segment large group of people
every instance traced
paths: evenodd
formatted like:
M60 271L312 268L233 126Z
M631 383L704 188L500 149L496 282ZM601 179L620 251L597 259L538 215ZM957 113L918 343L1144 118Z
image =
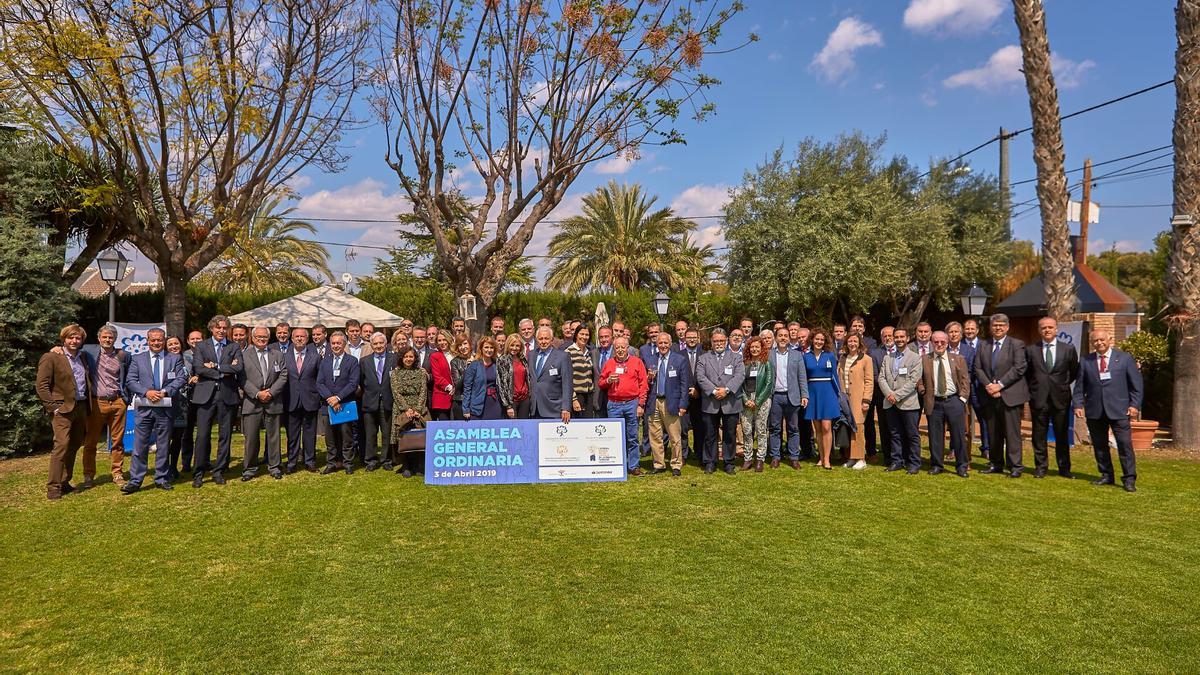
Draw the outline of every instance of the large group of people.
M956 476L967 477L976 427L987 473L1019 478L1024 472L1020 425L1025 404L1031 408L1034 474L1041 479L1049 471L1048 432L1053 424L1057 474L1072 478L1068 416L1087 421L1102 485L1115 483L1108 435L1115 436L1124 490L1135 491L1136 472L1129 421L1141 408L1142 380L1132 356L1113 348L1112 335L1098 329L1090 334L1091 352L1081 358L1072 344L1058 339L1057 323L1047 316L1037 323L1041 340L1028 346L1008 334L1009 318L997 313L987 320L988 336L982 338L977 320L950 323L938 332L924 321L913 328L884 326L876 340L866 334L863 317L827 328L745 318L735 327L709 327L703 331L681 319L672 328L650 323L640 348L623 322L593 327L576 320L561 323L557 337L550 319L522 319L510 335L501 316L491 319L485 335L472 337L459 316L445 329L403 321L390 338L371 324L350 320L343 327L241 326L220 315L183 337L149 330L146 350L133 356L115 347L116 328L100 327L95 345L85 345L86 330L75 323L62 328L59 344L39 361L36 391L51 419L54 438L47 491L50 500L95 485L96 447L103 434L109 441L113 482L130 495L149 481L165 491L189 473L193 487L226 481L235 424L245 437L241 481L253 480L265 462L267 474L278 481L292 471L318 471L316 438L324 435L326 451L321 473L392 470L408 478L424 474L424 427L429 420L572 419L603 417L624 419L626 465L630 475L680 473L692 457L706 473L802 467L803 461L831 471L836 453L846 469L865 470L868 457L879 456L887 472L919 473L923 463L920 422L926 418L929 474L945 473L948 444ZM129 405L135 406L135 431L128 480L124 472L125 417ZM71 484L77 451L83 449L83 481ZM156 466L147 466L152 443Z

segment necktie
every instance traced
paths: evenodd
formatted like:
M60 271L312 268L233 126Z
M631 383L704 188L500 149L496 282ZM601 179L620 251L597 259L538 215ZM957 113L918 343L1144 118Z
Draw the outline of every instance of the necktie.
M608 350L603 350L600 352L599 369L602 370L607 360L608 356Z
M1100 356L1100 365L1099 372L1103 373L1107 371L1107 359L1106 355L1102 354Z
M937 372L937 393L938 397L946 397L947 381L946 377L945 366L941 358L935 360Z
M537 357L536 366L535 370L537 375L540 376L546 357L546 352L540 352Z
M382 384L383 380L384 359L383 355L376 355L376 361L377 381Z
M302 372L303 362L303 352L297 351L295 355L296 357L296 369L298 374Z
M333 369L334 375L336 378L338 373L340 369L340 356L335 356L333 364Z
M1054 358L1053 351L1050 345L1045 345L1045 361L1047 370L1052 370L1054 365Z
M260 366L264 385L268 375L267 354L265 350L260 350L259 353Z
M161 389L161 373L159 355L155 353L152 357L152 368L154 389L157 390Z
M1002 345L1002 342L996 341L998 342L994 342L993 347L993 354L992 352L993 358L994 358L1000 349Z
M689 352L689 360L690 368L693 373L695 372L695 359L696 355L694 351Z
M666 356L660 356L658 370L658 396L665 396L665 383L667 376Z
M215 343L215 349L217 360L219 363L223 350L224 344L223 340L219 342Z

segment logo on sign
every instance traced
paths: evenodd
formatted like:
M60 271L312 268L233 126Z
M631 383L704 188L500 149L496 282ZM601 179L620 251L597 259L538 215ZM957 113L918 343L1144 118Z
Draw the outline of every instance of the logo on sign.
M137 355L148 349L147 339L144 335L138 334L133 334L123 338L121 342L120 348L124 350L131 355Z

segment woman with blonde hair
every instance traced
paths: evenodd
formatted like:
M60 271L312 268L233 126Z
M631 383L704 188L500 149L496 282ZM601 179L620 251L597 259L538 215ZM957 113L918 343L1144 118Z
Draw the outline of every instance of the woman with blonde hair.
M469 365L464 375L462 406L464 419L498 420L505 417L499 398L496 368L497 344L491 336L485 336L479 339L475 360Z
M525 355L524 342L520 334L515 333L508 336L504 344L503 353L498 357L496 366L498 393L501 407L509 419L528 419L531 403L531 373Z

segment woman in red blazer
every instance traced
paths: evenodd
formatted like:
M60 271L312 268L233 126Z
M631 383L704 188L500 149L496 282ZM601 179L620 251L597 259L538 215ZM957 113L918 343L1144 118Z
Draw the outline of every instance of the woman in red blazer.
M436 342L437 349L429 357L429 365L431 370L432 382L430 411L432 419L438 421L451 420L452 396L454 390L449 362L450 343L447 331L438 331Z

